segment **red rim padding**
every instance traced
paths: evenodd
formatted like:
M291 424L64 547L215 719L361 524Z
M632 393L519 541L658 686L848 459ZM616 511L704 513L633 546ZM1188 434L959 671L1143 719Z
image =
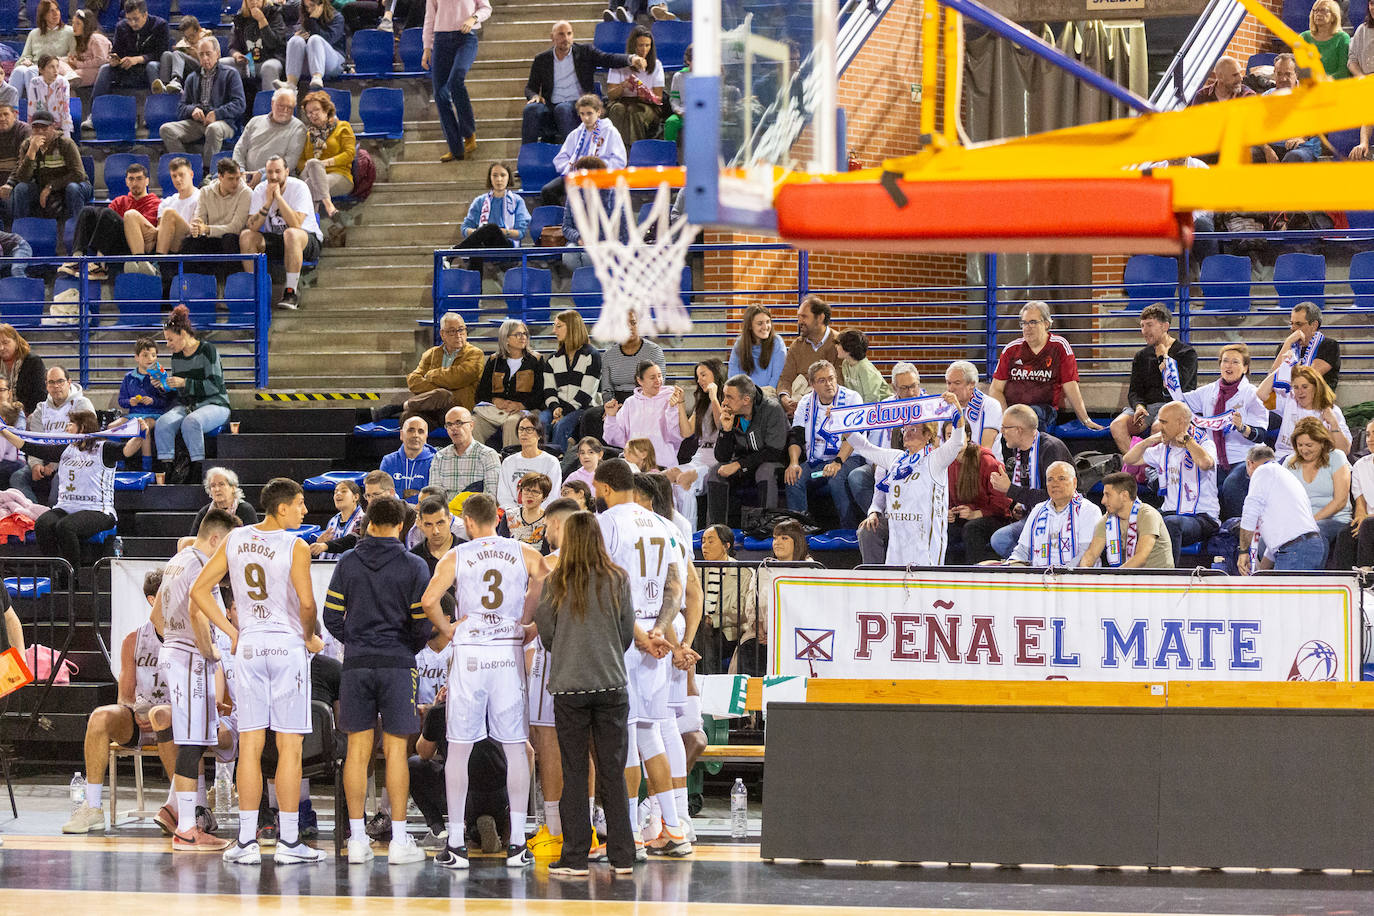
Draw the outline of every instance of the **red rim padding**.
M1173 213L1171 183L1161 179L1124 178L1120 179L897 182L909 203L899 210L886 189L877 182L815 182L783 186L775 200L780 236L799 248L815 248L994 252L1017 251L1080 253L1177 253L1191 242L1191 216Z

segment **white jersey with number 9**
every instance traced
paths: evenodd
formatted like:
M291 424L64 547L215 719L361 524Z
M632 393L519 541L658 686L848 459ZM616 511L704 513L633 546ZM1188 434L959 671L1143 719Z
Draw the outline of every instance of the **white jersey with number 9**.
M292 560L297 535L286 530L263 531L255 525L234 529L225 538L225 551L237 612L239 630L243 635L266 634L293 635L303 640L304 636L300 615L299 599L291 579Z
M523 643L524 633L521 623L529 576L521 543L513 539L493 535L474 539L455 547L455 597L458 617L463 620L455 637L455 643L462 645L491 645Z

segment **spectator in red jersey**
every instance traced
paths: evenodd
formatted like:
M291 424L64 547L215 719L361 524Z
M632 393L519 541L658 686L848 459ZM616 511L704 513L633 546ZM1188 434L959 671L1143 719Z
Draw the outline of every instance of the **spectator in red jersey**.
M1052 319L1046 302L1032 300L1020 312L1021 336L1004 348L988 392L1003 405L1025 404L1035 412L1042 428L1053 427L1065 396L1079 420L1090 430L1100 430L1104 428L1089 417L1079 388L1076 360L1069 343L1062 337L1050 334Z
M146 167L138 163L132 163L127 168L125 177L129 192L113 199L107 207L86 206L82 209L77 220L72 253L76 257L91 254L110 256L129 255L130 251L124 228L124 215L129 212L138 212L154 227L157 222L160 199L148 191L149 179ZM104 265L95 264L88 267L88 278L102 280L108 278ZM75 277L78 272L77 262L73 261L61 266L58 273Z

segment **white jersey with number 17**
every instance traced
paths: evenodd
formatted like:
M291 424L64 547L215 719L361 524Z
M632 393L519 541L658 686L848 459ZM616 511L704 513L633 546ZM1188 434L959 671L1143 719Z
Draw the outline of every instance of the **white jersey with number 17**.
M661 610L667 572L678 552L679 533L653 512L634 503L621 503L597 515L611 560L625 572L629 579L636 616L641 622L657 620Z
M239 630L242 635L268 634L291 635L303 640L304 632L300 617L299 597L291 580L292 559L297 535L287 530L264 531L255 525L235 529L227 535L224 543L231 584L236 604Z
M458 617L462 620L454 640L457 645L494 645L523 643L524 631L521 622L529 578L521 543L513 539L492 535L474 539L455 547L455 597Z

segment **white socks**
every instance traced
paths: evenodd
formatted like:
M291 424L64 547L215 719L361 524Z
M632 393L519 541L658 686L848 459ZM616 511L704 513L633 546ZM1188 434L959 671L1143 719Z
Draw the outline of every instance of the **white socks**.
M176 793L178 808L178 832L187 835L195 828L196 790Z
M100 809L102 806L102 800L103 782L87 782L85 789L86 803L90 808Z
M368 838L366 834L364 820L363 818L349 818L350 840L362 840L366 842Z
M545 801L544 808L546 826L549 833L554 836L562 836L562 830L561 817L558 801Z
M519 744L501 744L507 763L507 788L510 810L510 830L509 845L514 846L524 846L527 840L526 832L531 776L529 761L523 742Z
M294 291L297 290L300 273L298 272L287 272L285 279L285 287Z
M289 811L279 811L279 841L286 845L294 845L299 842L299 814L297 810Z
M676 805L679 820L685 827L690 821L690 816L688 812L688 793L686 787L673 788L673 795Z
M406 826L406 822L403 820L399 821L391 820L392 836L392 842L401 842L407 839Z
M449 742L447 759L445 765L445 779L449 820L447 845L454 850L465 846L466 829L465 824L465 809L468 784L468 772L470 756L473 745L469 743Z
M255 808L251 810L240 808L239 813L239 845L245 845L256 841L256 828L258 820L258 810Z
M658 800L665 826L676 832L680 831L681 823L678 817L673 790L657 793L653 796Z

